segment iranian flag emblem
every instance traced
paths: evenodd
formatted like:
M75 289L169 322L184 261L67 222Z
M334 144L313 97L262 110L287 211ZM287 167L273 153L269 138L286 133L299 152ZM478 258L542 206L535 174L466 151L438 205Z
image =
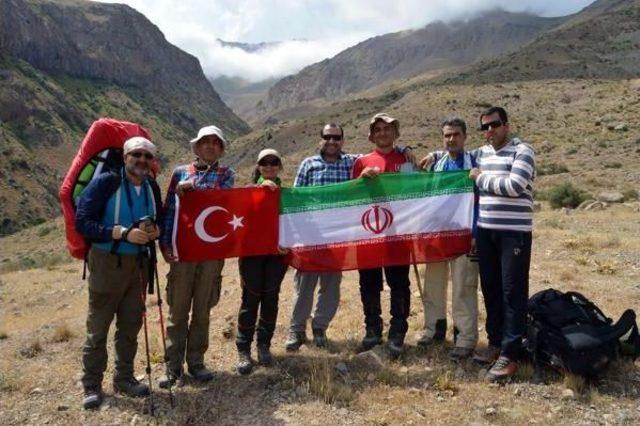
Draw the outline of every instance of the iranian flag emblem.
M291 249L290 264L298 269L308 271L338 271L440 261L455 257L468 252L470 247L474 200L473 183L468 177L468 171L438 173L384 174L372 179L359 179L339 184L313 187L285 188L281 190L279 225L279 245Z

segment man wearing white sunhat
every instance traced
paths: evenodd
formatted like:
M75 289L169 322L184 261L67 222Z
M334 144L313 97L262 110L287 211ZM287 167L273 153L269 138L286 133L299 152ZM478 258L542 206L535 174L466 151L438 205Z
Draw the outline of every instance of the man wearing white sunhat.
M116 329L114 338L116 359L113 381L114 391L136 397L149 395L149 388L134 378L134 361L137 349L137 336L142 324L144 282L148 279L149 254L146 244L158 238L160 229L154 225L142 226L139 221L147 216L157 220L160 203L160 192L155 181L149 177L152 162L157 152L156 146L143 137L133 137L125 142L123 149L124 167L120 173L105 173L92 180L87 186L78 201L76 213L76 229L92 243L87 259L89 272L88 283L89 302L87 320L87 338L83 348L83 376L84 396L83 405L85 409L97 408L103 401L102 382L107 363L106 341L111 323L116 316Z
M202 382L210 381L213 377L213 373L207 369L204 363L204 356L209 344L209 331L210 311L219 301L224 260L211 260L199 262L180 262L174 257L171 240L173 231L176 197L180 197L187 191L210 189L228 189L234 186L234 171L230 168L220 165L219 161L225 150L227 142L222 130L212 125L200 129L197 136L190 141L191 149L197 158L193 163L176 167L170 181L164 207L164 219L160 244L163 256L170 265L167 287L167 302L169 306L169 314L167 324L167 374L160 382L160 387L167 387L183 376L183 363L186 361L189 373L196 380Z

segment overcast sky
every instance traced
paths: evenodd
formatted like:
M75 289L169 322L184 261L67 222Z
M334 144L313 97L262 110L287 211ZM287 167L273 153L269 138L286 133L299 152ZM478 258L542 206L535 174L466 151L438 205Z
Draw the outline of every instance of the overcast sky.
M561 16L579 11L594 0L447 0L340 0L183 0L179 2L172 0L105 0L109 2L126 3L142 13L159 27L169 41L199 58L206 74L214 77L222 74L243 77L253 81L295 73L305 66L332 56L352 45L373 36L395 31L420 27L435 20L451 20L498 7L511 11L527 11L546 16ZM217 38L227 41L253 42L276 41L288 41L278 46L251 54L236 48L223 47L216 42Z

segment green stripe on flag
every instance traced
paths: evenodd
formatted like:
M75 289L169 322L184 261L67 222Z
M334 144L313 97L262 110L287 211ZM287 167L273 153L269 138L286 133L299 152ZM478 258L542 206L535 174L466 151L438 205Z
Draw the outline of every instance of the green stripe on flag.
M362 178L337 184L309 187L281 188L280 214L296 213L300 212L347 207L356 205L377 203L449 194L455 194L473 191L473 182L468 178L469 171L446 172L386 173L374 178Z

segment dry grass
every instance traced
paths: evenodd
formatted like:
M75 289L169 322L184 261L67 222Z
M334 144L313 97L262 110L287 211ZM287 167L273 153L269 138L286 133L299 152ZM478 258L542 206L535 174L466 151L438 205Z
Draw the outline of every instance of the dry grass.
M4 340L9 338L9 334L4 330L0 330L0 340Z
M69 327L65 322L56 326L51 337L51 341L55 343L61 343L66 342L72 339L76 335Z
M35 340L30 342L20 349L19 353L22 357L27 358L33 358L37 356L43 352L43 348L39 340Z
M240 291L236 261L230 260L226 266L221 301L212 311L210 348L204 361L217 373L214 381L204 387L188 381L184 387L174 388L178 407L171 409L166 391L157 388L157 379L164 373L157 309L149 309L150 342L159 422L170 424L250 424L259 421L263 424L487 424L541 424L582 424L603 423L602 415L624 413L629 424L639 423L640 364L624 363L613 365L603 380L586 388L574 399L564 400L560 396L566 387L579 388L561 377L550 376L547 386L531 385L532 367L522 364L514 382L501 386L489 386L480 379L480 369L471 362L453 364L446 359L452 341L423 350L415 347L422 323L422 309L417 296L413 297L406 354L397 361L384 361L384 368L358 368L353 357L363 332L357 273L346 272L341 290L341 307L329 330L330 351L322 351L304 346L298 355L287 354L284 349L292 296L292 271L288 272L282 287L278 323L272 348L277 362L273 368L257 367L250 376L239 376L234 369L236 358L235 343L222 335L228 317L236 317L240 301ZM110 363L105 379L109 409L93 413L80 410L81 389L74 383L80 372L80 348L71 348L82 336L86 312L86 283L80 279L80 262L51 270L37 269L2 274L0 322L12 336L0 342L0 416L9 423L91 424L104 423L130 424L134 416L145 425L156 421L143 413L144 402L111 395L108 384L112 376L113 354L112 336L109 340ZM640 241L627 236L640 234L636 213L618 205L602 212L575 212L570 215L546 209L536 215L536 223L558 223L563 226L545 228L536 233L531 274L531 293L552 286L561 290L578 290L597 303L609 317L617 318L626 307L640 306L640 296L634 287L640 282ZM47 324L62 324L77 334L66 344L42 344L50 341ZM595 270L596 260L618 264L614 283ZM592 241L594 254L585 253L580 247L564 248L564 240L588 240ZM136 360L136 374L143 374L146 362L142 349ZM388 322L389 292L387 288L382 294L384 318ZM32 348L37 341L40 348L32 358L21 355L19 350ZM619 239L620 246L612 248L599 247L608 238ZM339 362L347 365L346 375L335 369ZM486 345L484 329L480 329L481 345ZM573 279L564 281L563 271L573 274ZM479 325L483 327L485 314L481 307ZM161 264L160 277L166 273L166 265ZM42 394L31 393L34 388L41 388ZM50 365L55 365L57 374L52 375ZM58 404L70 409L57 411Z

